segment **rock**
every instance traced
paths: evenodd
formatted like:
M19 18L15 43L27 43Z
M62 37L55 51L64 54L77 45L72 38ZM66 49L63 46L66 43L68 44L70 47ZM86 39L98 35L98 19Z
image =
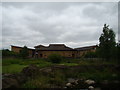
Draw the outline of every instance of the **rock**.
M15 78L17 76L15 74L11 74L7 73L9 74L2 74L2 79L7 78Z
M68 87L63 87L66 88Z
M3 78L2 81L2 87L5 88L18 88L19 86L19 84L17 80L13 78Z
M22 72L21 73L25 75L27 77L36 77L34 76L38 75L39 71L39 68L35 65L30 65L27 67L23 68Z
M87 87L90 89L94 89L94 87L92 86Z
M52 72L52 69L50 68L43 68L39 70L41 72L48 73Z
M95 84L95 81L93 80L86 80L85 83L89 85L94 84Z
M20 74L2 74L2 84L3 88L19 88L21 84L22 85L27 79L23 74L19 73Z
M42 75L49 76L52 78L56 77L54 75L53 69L52 71L51 67L45 67L47 68L43 68L39 69L39 71Z
M108 80L103 80L101 83L101 84L108 85L109 84Z
M68 78L68 82L71 83L75 82L76 80L72 78Z
M75 84L77 85L79 80L77 80L79 79L75 80Z
M67 87L71 87L73 85L71 83L67 83L66 85Z
M20 73L20 74L16 76L16 78L20 85L21 84L22 84L27 81L26 75L25 77L24 75Z
M113 83L118 84L120 83L120 81L116 80L114 80Z
M81 79L77 79L76 81L77 83L75 87L76 88L88 88L89 85L85 83L85 81L82 77Z
M72 84L73 87L77 85L79 80L78 79L68 78L68 82Z
M117 74L112 74L112 77L117 77Z

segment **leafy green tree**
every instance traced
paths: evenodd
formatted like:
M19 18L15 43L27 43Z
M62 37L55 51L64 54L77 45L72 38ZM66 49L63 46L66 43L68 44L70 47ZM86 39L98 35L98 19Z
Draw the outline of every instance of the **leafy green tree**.
M20 56L23 58L27 58L29 54L27 46L24 46L20 51Z
M99 42L98 52L100 53L98 53L100 57L108 60L113 57L114 57L115 48L116 44L115 39L115 34L113 30L109 28L109 25L104 24L103 31L103 32L100 37L99 40L100 44Z

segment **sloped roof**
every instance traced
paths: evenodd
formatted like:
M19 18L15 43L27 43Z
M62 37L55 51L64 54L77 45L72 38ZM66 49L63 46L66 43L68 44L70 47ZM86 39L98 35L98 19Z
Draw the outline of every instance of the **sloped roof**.
M88 50L93 49L97 47L97 45L92 45L94 46L89 46L83 47L75 48L73 49L81 51L84 50Z
M11 47L19 48L23 48L23 47L11 45ZM26 47L30 50L36 50L31 48L30 48Z
M38 46L34 46L34 48L41 48L41 47L45 48L47 46L40 45L36 45Z
M46 51L49 50L47 51L51 50L49 51L53 50L62 51L71 50L75 50L71 48L66 46L67 45L61 44L49 44L49 46L47 46L39 45L34 47L38 50L44 50Z

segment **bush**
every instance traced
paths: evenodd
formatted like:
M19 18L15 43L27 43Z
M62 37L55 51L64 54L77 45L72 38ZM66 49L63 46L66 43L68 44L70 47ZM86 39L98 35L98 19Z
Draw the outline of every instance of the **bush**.
M97 57L96 52L89 52L87 53L86 53L84 57L87 58L96 58Z
M53 63L60 63L62 59L61 55L57 54L53 54L49 55L48 59Z
M3 49L2 51L2 55L3 59L5 57L19 57L19 53L14 52L7 49Z

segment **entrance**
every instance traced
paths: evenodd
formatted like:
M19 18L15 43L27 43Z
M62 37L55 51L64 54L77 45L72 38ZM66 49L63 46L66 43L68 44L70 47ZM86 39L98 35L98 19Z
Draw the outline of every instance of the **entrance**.
M43 56L43 54L40 54L41 59Z
M75 56L75 54L72 54L73 59Z

